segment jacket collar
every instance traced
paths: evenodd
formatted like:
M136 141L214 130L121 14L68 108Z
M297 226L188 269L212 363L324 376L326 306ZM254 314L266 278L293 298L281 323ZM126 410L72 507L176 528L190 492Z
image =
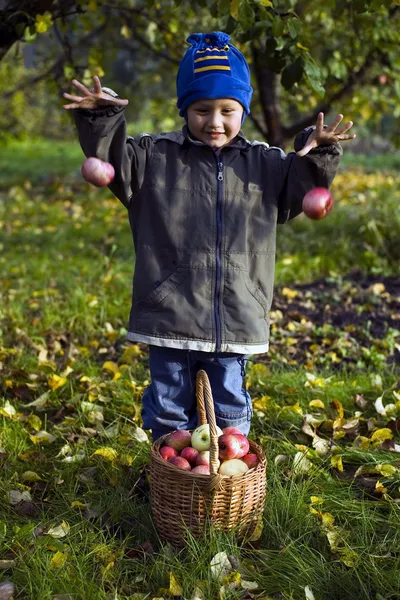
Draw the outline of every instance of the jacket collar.
M227 147L234 148L245 149L249 147L250 143L244 135L241 129L238 134ZM208 145L193 137L189 130L187 125L184 125L182 129L182 134L184 135L185 139L194 144L200 146L206 146Z

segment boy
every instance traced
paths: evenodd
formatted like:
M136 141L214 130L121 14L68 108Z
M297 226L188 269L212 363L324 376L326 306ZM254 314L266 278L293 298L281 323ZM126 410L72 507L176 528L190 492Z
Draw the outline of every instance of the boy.
M205 369L209 376L214 398L217 423L220 427L235 426L248 435L252 413L250 396L243 387L246 355L268 351L269 319L273 288L276 224L291 220L302 211L302 199L307 191L317 186L330 187L342 153L339 141L356 137L346 134L353 123L338 128L343 115L338 116L330 126L324 127L322 112L315 127L301 132L295 140L295 151L286 155L278 148L270 148L264 143L247 141L239 129L249 111L252 92L248 65L244 57L229 41L229 36L221 31L208 34L192 34L187 40L191 45L180 65L177 78L178 107L187 124L181 132L165 133L127 138L123 111L128 101L121 99L94 77L94 89L90 90L74 79L72 83L83 95L63 95L72 102L64 107L73 110L81 144L86 156L95 156L114 165L116 175L109 188L128 209L136 256L128 339L149 344L151 383L144 393L142 415L145 428L151 429L154 440L174 429L190 429L196 426L195 377L199 368Z

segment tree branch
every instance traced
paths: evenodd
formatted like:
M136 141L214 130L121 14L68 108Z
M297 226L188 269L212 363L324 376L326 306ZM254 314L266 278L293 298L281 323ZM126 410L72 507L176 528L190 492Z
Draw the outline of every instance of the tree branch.
M248 115L248 118L252 121L256 128L261 134L264 138L267 138L267 132L263 127L259 120L250 112Z

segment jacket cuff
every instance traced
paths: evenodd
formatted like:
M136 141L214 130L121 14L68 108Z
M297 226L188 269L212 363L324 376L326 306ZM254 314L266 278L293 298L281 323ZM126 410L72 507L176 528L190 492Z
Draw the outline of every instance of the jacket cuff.
M84 117L89 118L92 122L96 118L101 117L105 117L103 116L109 117L113 116L121 112L125 109L125 106L117 106L107 105L100 109L75 109L74 112L77 112Z

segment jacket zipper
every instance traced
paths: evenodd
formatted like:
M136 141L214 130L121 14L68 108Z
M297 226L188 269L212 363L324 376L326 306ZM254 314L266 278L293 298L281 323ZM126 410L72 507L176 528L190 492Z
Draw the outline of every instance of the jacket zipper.
M217 190L216 223L217 227L216 246L216 274L215 287L214 308L214 312L216 331L216 352L219 352L221 348L221 326L220 303L221 290L222 270L222 209L223 197L222 193L223 189L223 163L221 157L216 155L217 165Z

